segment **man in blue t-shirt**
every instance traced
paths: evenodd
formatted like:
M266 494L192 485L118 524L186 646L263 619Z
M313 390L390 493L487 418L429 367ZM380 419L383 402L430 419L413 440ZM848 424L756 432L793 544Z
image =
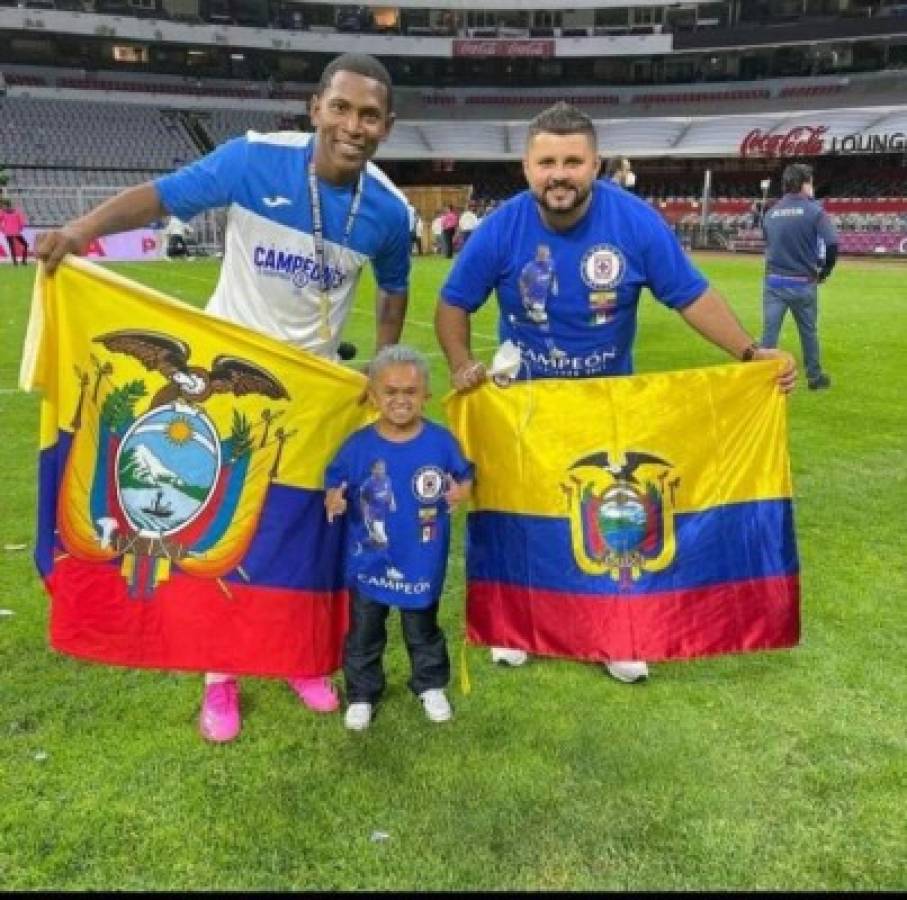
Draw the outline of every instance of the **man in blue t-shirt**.
M500 311L499 337L511 357L519 355L512 374L519 378L612 376L631 373L640 291L646 286L661 303L677 311L692 328L739 360L783 359L785 364L778 380L781 391L793 390L797 370L791 354L762 347L744 330L723 298L688 261L672 232L654 209L617 185L596 180L600 166L595 127L587 116L566 103L558 103L531 121L522 165L529 187L485 218L455 263L440 292L435 321L438 339L447 357L455 390L466 390L486 379L485 366L473 357L470 341L470 318L495 290ZM528 313L520 286L521 273L543 246L549 250L558 293L548 293L544 322ZM623 682L645 679L648 669L643 661L609 662L608 672ZM516 665L525 660L525 653L495 648L492 657Z
M796 163L787 166L782 174L783 198L764 215L763 230L766 241L766 264L763 297L763 346L776 347L785 314L789 308L798 329L808 386L812 390L830 388L830 377L822 371L818 335L818 307L817 286L829 276L837 260L838 238L833 222L814 198L813 171L809 165Z
M290 132L246 135L223 144L197 162L158 179L123 191L86 215L43 235L36 252L51 274L67 253L82 253L96 237L135 229L174 214L185 222L206 209L228 208L224 257L217 285L207 307L207 311L331 360L343 354L339 341L364 264L371 262L377 284L376 347L396 343L402 330L408 296L410 226L406 198L370 160L391 130L394 119L390 74L376 58L362 54L344 54L327 63L310 105L315 135ZM199 724L202 735L211 742L234 740L240 729L239 696L235 677L227 673L208 673ZM288 679L291 687L307 707L323 713L335 710L340 702L328 677Z

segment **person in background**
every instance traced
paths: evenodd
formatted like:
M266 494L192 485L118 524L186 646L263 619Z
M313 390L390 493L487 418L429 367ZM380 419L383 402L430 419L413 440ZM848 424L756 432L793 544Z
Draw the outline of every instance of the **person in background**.
M166 240L165 251L168 258L186 257L187 253L187 240L191 231L187 224L175 216L170 216L164 231L164 235Z
M617 156L619 157L612 157L606 162L605 178L628 190L633 189L636 183L636 175L631 166L629 158Z
M436 254L441 254L444 249L443 222L444 210L439 210L431 222L430 228L432 241L432 252Z
M818 332L818 286L828 278L836 264L838 248L838 236L833 221L814 198L813 171L810 165L796 163L786 166L782 176L783 197L763 216L763 231L766 243L765 274L763 293L763 332L761 342L764 347L776 347L785 314L789 309L794 319L799 335L808 388L812 390L828 389L832 379L822 370Z
M12 203L10 199L4 199L0 208L0 232L5 236L13 265L19 265L18 253L21 249L21 265L27 265L28 245L23 233L27 223L27 219L23 211Z
M476 213L476 208L475 203L470 202L460 215L458 222L458 229L461 239L461 243L460 247L461 251L476 228L478 227L479 219Z
M411 254L422 255L423 251L422 243L423 221L415 207L411 207L411 230L410 234Z
M444 251L445 256L449 259L453 257L454 249L454 240L457 230L459 222L459 217L454 206L450 203L442 216L442 227Z

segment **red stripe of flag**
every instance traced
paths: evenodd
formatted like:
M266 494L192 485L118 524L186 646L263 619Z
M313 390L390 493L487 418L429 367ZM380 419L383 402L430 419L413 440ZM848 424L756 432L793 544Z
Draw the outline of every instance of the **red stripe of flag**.
M329 675L341 666L343 640L348 626L348 599L345 591L312 592L251 586L232 582L224 585L229 596L216 580L191 577L173 569L168 580L157 585L151 596L131 597L118 565L89 564L71 557L58 560L46 582L53 599L50 622L50 642L56 650L89 660L132 667L221 672L280 677Z
M799 639L799 575L790 575L727 583L670 593L618 596L571 594L485 581L470 581L467 594L467 637L473 643L522 649L535 654L598 661L637 659L651 661L795 646Z

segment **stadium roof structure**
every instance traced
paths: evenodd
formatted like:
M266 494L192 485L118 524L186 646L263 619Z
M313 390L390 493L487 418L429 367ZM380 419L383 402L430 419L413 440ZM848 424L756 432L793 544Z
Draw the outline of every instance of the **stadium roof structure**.
M809 156L907 151L907 106L887 106L719 116L622 118L594 119L602 155L621 154L637 158L682 157ZM473 120L468 123L449 121L403 121L397 122L388 140L379 148L378 159L515 160L521 158L529 126L526 122Z

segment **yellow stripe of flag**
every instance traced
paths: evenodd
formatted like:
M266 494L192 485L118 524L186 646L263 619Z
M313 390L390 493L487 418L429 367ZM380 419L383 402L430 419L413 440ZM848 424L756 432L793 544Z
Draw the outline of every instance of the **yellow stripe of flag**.
M449 421L477 468L474 509L548 516L564 515L563 483L576 460L605 451L617 465L623 452L643 452L668 460L684 488L677 495L676 513L691 512L726 504L791 496L786 423L786 402L775 384L779 363L768 362L736 364L676 372L593 379L551 379L517 383L503 389L490 383L470 393L449 396L445 401Z
M153 332L189 345L188 365L209 371L218 355L238 358L263 368L281 383L291 399L276 401L259 393L217 392L204 400L204 409L222 435L229 434L237 410L253 425L253 440L264 434L263 421L274 415L274 425L268 432L272 441L279 427L286 433L277 482L293 486L318 490L322 485L325 463L348 435L372 416L358 401L366 384L362 375L271 338L201 311L80 259L69 256L50 279L39 271L19 379L23 388L43 390L41 449L54 445L60 430L71 431L81 395L92 395L102 366L112 366L111 374L102 376L100 398L113 386L141 380L148 391L137 406L137 414L145 411L155 394L169 383L166 373L143 364L135 355L107 350L95 337L123 330Z

